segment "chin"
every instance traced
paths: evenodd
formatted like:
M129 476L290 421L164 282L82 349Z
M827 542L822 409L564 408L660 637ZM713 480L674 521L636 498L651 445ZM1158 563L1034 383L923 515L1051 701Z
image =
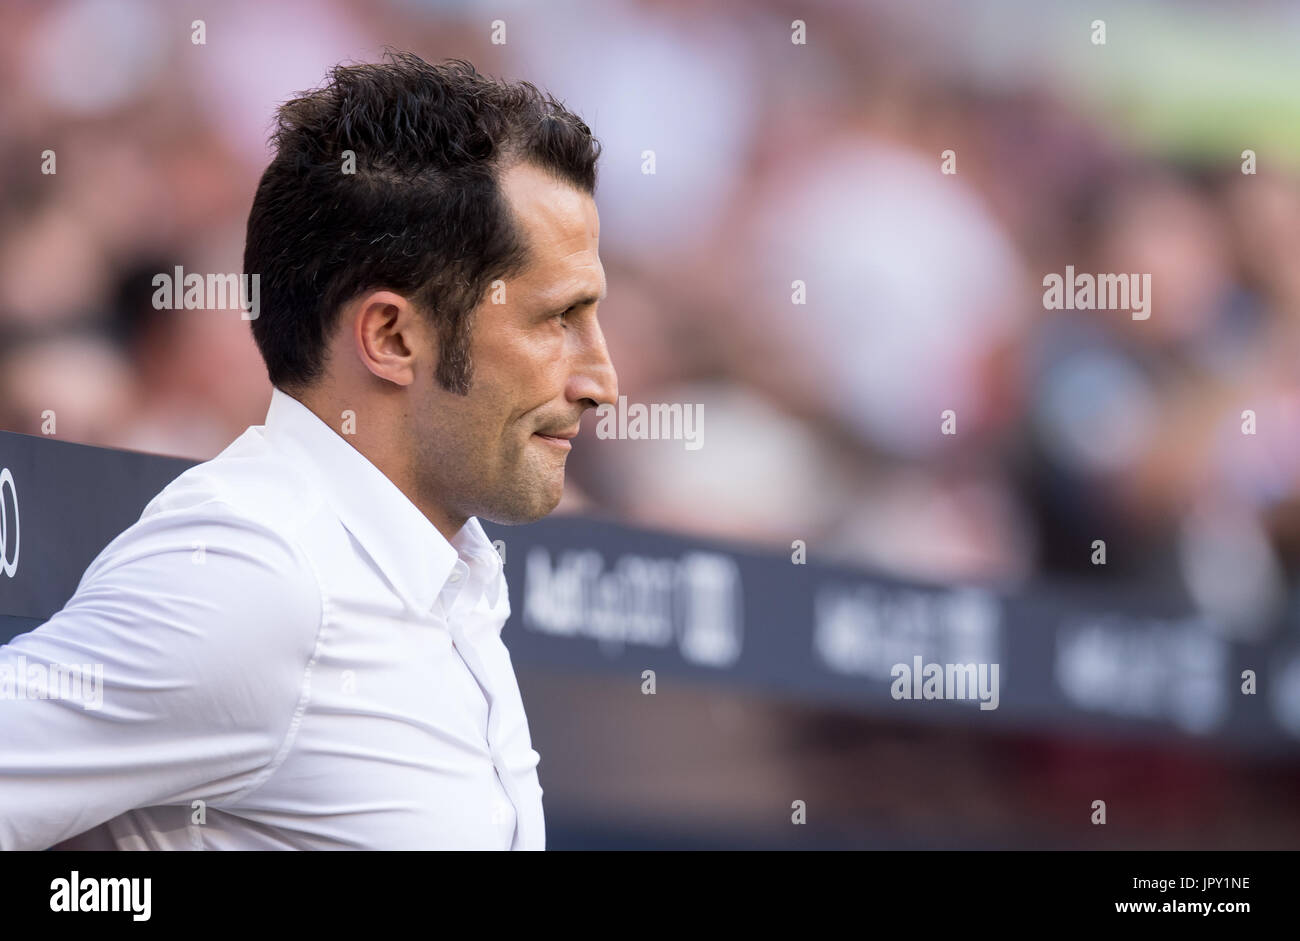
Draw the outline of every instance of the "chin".
M543 518L553 512L557 507L561 501L563 494L563 486L556 487L553 492L540 496L539 500L534 513L529 521L530 522Z
M500 501L490 509L474 514L481 518L503 525L520 525L535 522L554 512L564 494L562 481L559 486L538 491L532 494L525 494L517 491L510 494L506 500Z

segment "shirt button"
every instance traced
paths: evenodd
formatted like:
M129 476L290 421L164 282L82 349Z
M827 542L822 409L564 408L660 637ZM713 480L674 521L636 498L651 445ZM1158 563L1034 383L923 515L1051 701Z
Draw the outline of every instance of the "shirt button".
M453 572L450 576L448 580L451 583L457 583L461 580L461 576L459 572Z

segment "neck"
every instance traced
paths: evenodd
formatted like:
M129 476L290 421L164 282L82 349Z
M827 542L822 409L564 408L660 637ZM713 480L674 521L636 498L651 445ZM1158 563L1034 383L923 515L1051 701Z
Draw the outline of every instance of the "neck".
M340 399L321 389L294 396L390 480L449 542L458 534L469 517L448 511L420 491L417 472L411 461L410 453L401 446L406 434L399 423L388 416L380 404L365 410L366 419L362 418L362 409L355 409L354 428L350 424L344 434L343 406ZM349 397L349 401L356 402L360 397Z

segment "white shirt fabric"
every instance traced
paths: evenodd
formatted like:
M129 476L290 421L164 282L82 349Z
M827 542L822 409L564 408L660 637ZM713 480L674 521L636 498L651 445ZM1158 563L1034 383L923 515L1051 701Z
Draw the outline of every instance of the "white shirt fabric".
M275 389L265 425L251 427L216 458L186 471L152 500L138 521L111 542L87 569L73 598L46 624L0 648L0 671L38 664L103 665L102 704L22 694L22 684L0 702L0 849L86 848L125 849L544 849L544 824L537 764L511 659L499 635L510 611L501 558L474 517L449 542L386 476L297 400Z

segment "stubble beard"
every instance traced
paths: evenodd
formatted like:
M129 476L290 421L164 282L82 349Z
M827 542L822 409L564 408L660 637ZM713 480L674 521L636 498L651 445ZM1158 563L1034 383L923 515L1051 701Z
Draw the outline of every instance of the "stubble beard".
M522 446L502 456L500 467L492 472L469 474L459 481L457 488L465 498L461 503L470 509L470 515L503 525L518 525L534 522L553 512L563 495L566 456L547 454L551 447L530 436Z

